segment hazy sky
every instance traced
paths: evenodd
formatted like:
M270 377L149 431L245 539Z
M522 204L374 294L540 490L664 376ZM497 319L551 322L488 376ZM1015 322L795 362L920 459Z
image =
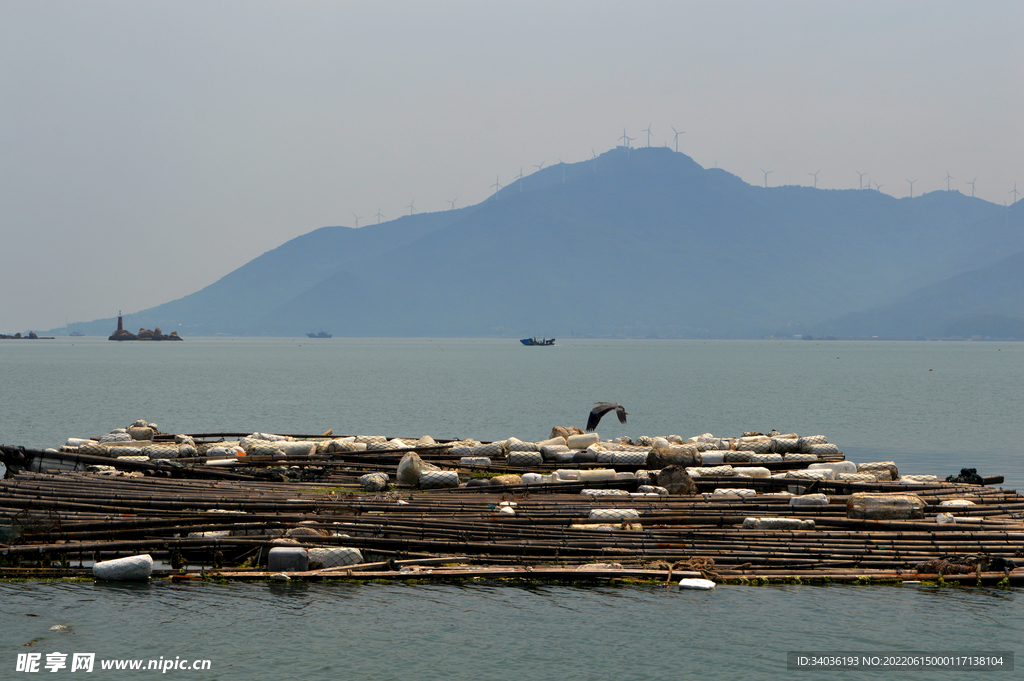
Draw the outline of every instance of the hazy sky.
M817 170L819 188L857 188L858 172L896 198L933 191L947 187L969 194L975 177L977 196L1001 205L1016 182L1024 190L1024 7L1020 2L562 2L555 0L508 2L60 2L0 1L0 333L42 329L144 309L191 293L289 239L325 225L364 225L405 215L412 200L418 213L474 204L535 165L582 161L615 146L624 129L637 146L652 144L673 146L672 126L681 131L678 148L706 167L721 166L751 183L788 184L811 184Z

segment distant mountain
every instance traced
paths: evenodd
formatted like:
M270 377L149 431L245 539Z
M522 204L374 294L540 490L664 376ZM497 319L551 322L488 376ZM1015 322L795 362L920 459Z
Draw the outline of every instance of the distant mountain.
M1024 251L1022 212L944 190L901 200L870 190L822 190L796 186L766 188L750 185L724 170L702 168L687 156L665 148L617 149L590 161L552 166L514 183L478 205L454 211L415 215L361 228L325 227L287 242L194 294L126 317L126 328L161 326L186 336L217 334L295 336L323 327L337 336L444 336L755 337L841 330L844 336L867 336L867 311L898 304L913 292L947 284L969 301L942 324L927 315L905 329L914 338L973 314L1016 315L1008 307L978 306L985 296L975 278L951 279L972 272L999 269L1010 254ZM1022 286L1010 277L989 287L1017 286L1006 294L1021 299ZM111 319L77 327L92 333L91 327L111 328Z
M992 338L1024 340L1024 252L1019 252L988 267L958 275L915 291L889 304L861 312L852 313L820 326L817 334L847 337L914 338Z

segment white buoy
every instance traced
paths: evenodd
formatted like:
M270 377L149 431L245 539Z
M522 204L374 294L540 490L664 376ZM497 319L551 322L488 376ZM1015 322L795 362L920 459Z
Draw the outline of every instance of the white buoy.
M149 578L153 569L153 559L148 553L111 560L98 562L93 565L93 574L97 579L109 581L120 581L145 580Z
M682 578L679 583L679 587L683 589L704 590L710 590L715 588L715 583L711 580L695 578Z

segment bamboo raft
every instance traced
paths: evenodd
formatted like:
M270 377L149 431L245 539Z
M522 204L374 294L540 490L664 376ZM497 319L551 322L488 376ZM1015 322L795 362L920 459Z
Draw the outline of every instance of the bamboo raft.
M369 472L384 472L393 480L401 459L410 451L467 481L475 476L527 472L498 462L485 470L460 465L452 441L364 451L317 453L296 457L244 456L228 469L212 465L202 452L215 444L247 433L201 433L188 436L196 445L196 457L135 461L85 454L0 446L8 477L0 482L0 578L92 578L92 562L147 553L159 562L153 578L251 580L548 580L566 582L668 581L680 577L706 577L719 583L830 582L871 583L944 582L950 584L1024 586L1024 498L1013 490L990 486L1003 482L997 475L976 484L945 482L874 482L709 476L694 477L697 493L637 495L638 480L625 475L617 479L455 487L431 490L397 486L375 493L365 493L358 479ZM280 573L266 570L269 550L278 547L347 547L358 549L365 561L355 565ZM872 520L849 517L848 502L858 492L913 493L924 503L923 519ZM793 518L814 521L813 529L772 530L743 528L747 518ZM564 462L532 466L530 472L611 467L629 473L643 466ZM827 505L791 507L788 493L826 493ZM628 508L637 514L620 520L595 520L594 510ZM776 461L764 467L783 472L801 465ZM751 490L743 495L713 493L724 487ZM951 499L969 500L974 505L950 507L940 504ZM937 514L955 511L955 522L938 523ZM290 436L322 442L330 434ZM619 490L620 496L600 494L602 490ZM153 441L174 441L161 433Z

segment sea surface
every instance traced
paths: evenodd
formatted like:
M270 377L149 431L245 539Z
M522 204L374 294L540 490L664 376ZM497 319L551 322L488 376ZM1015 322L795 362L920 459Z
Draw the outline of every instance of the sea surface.
M824 434L853 461L895 460L901 472L951 475L966 467L1006 478L1005 487L1024 488L1024 440L1018 432L1024 412L1024 344L1008 342L909 342L566 340L553 347L524 347L512 339L265 339L193 338L180 343L117 343L95 338L59 338L52 341L0 341L0 444L56 448L68 437L94 436L142 417L172 432L254 431L412 436L540 439L555 425L582 427L593 401L619 401L630 413L625 426L607 415L597 431L604 437L710 433L726 436L753 430ZM714 592L688 592L658 587L511 586L486 582L463 585L217 584L118 585L50 582L2 582L0 588L0 678L14 678L18 653L90 652L99 659L210 659L209 671L169 670L168 677L217 679L352 678L382 679L734 678L962 678L964 670L787 670L787 653L1021 652L1023 590L912 585L894 587L824 586L719 587ZM134 673L101 670L90 678L124 678ZM1019 673L1003 669L983 678L1019 678Z

